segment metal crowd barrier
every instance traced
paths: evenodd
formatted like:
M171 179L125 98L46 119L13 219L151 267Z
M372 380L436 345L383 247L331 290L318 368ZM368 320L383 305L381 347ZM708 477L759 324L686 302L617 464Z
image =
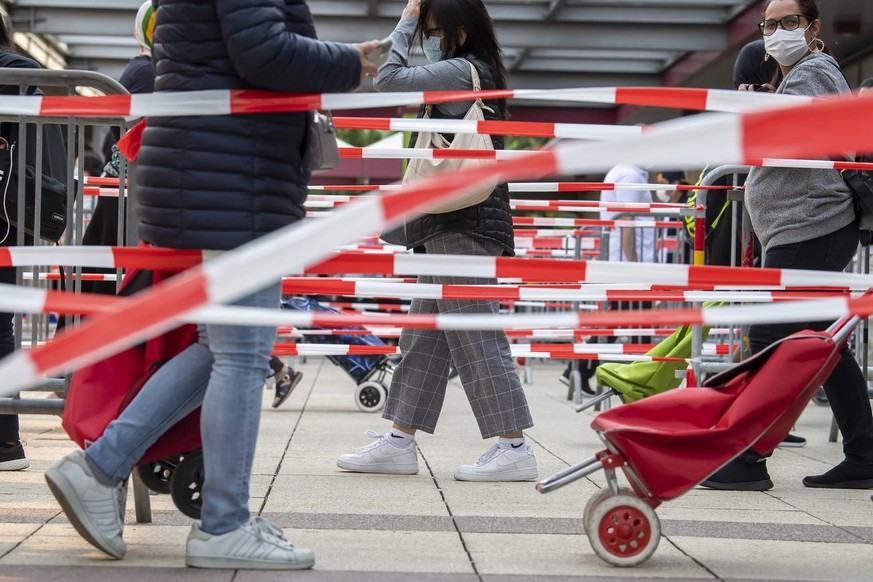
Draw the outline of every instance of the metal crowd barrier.
M85 226L97 199L88 204L84 194L85 156L88 143L98 144L105 135L115 127L122 134L129 125L123 118L109 118L51 117L0 115L0 123L19 125L17 152L27 152L29 137L35 139L35 157L30 161L23 153L18 155L17 175L24 176L27 161L33 162L36 179L36 190L40 192L45 161L43 149L46 127L60 127L66 149L66 169L67 205L66 230L59 244L81 244ZM91 71L0 68L0 86L17 88L18 94L25 95L35 86L48 94L76 95L79 89L106 94L127 94L126 89L112 78ZM0 414L62 414L64 403L63 396L69 381L68 377L48 378L28 391L53 392L59 396L55 399L35 398L0 398ZM14 320L16 349L33 348L48 340L53 333L54 317L36 313L17 313ZM132 227L125 230L125 224L136 225L133 180L126 189L125 184L129 172L123 158L119 170L118 245L134 244L137 236ZM53 281L40 279L52 269L46 265L25 269L17 268L17 284L45 288L55 285ZM81 266L64 272L63 287L70 290L81 291ZM15 219L18 224L24 224L25 180L18 180L18 215ZM40 220L34 220L34 245L43 246L51 244L40 240ZM10 243L17 246L25 245L25 229L18 229L17 240ZM41 198L36 195L34 214L38 218L41 213ZM68 318L66 323L73 326L78 318ZM25 272L29 273L29 280L25 280Z

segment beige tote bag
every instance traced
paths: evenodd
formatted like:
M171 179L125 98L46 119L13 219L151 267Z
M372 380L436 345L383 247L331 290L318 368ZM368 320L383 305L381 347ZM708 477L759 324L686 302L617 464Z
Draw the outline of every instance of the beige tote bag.
M494 159L411 159L408 164L403 180L403 184L438 174L451 172L464 168L494 163ZM456 134L450 144L439 132L419 132L414 148L431 149L476 150L494 150L491 136L486 134ZM496 179L461 197L429 209L428 214L439 214L451 212L481 203L489 197L498 183ZM481 99L477 99L470 108L463 119L480 121L485 119L484 110L493 111L484 104ZM470 64L474 91L481 91L480 79L475 66ZM429 118L432 110L432 106L426 106L424 118Z

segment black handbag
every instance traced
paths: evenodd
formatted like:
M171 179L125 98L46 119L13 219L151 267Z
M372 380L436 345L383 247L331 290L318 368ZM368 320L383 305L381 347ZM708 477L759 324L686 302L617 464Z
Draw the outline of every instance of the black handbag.
M325 114L315 111L307 112L307 132L303 162L304 167L311 172L331 169L335 167L339 161L339 154L335 128L331 114Z
M845 182L854 195L856 205L860 215L873 215L873 172L865 170L842 170L841 174Z
M67 197L66 185L43 173L41 176L40 239L54 243L61 239L66 227ZM5 138L0 138L0 191L3 203L0 220L11 226L21 230L18 220L19 202L19 170L15 143L10 144ZM24 189L25 193L25 217L24 232L30 236L34 235L34 223L36 192L36 170L32 165L26 165Z

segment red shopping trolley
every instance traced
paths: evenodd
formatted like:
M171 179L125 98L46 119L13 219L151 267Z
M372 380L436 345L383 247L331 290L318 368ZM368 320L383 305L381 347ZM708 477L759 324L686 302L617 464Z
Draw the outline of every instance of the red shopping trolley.
M584 510L583 525L595 553L605 561L616 566L634 566L643 563L655 552L660 538L660 522L654 510L657 506L690 490L752 445L760 453L770 453L786 436L817 389L832 372L840 357L840 351L861 318L854 317L839 320L825 332L801 331L775 343L753 357L712 378L701 387L670 391L600 413L591 424L606 447L591 457L543 480L535 486L542 493L547 493L601 469L605 470L607 486L589 499ZM622 469L632 487L618 487L616 469Z

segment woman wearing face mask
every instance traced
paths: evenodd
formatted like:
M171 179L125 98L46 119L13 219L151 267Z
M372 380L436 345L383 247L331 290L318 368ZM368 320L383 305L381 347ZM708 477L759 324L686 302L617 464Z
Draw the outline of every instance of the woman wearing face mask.
M337 463L342 469L370 473L417 474L418 464L414 436L416 431L434 432L444 398L451 364L457 369L484 439L500 436L499 441L475 463L458 467L454 478L466 481L514 481L536 479L537 463L521 431L532 426L530 411L513 362L505 332L413 330L406 329L401 336L402 359L393 376L383 417L395 423L387 434L370 433L377 439L358 454L341 455ZM410 0L392 36L393 52L374 80L377 91L472 90L472 64L481 80L482 89L505 88L505 72L492 21L482 0ZM425 215L407 224L407 246L421 253L510 257L515 252L508 194L505 185L499 185L485 202L450 213ZM424 314L442 313L497 314L497 300L414 300L409 313ZM443 104L433 108L431 118L461 119L473 102ZM448 284L496 284L496 280L457 276L449 277L419 277L421 283ZM430 65L409 67L410 48L419 41ZM485 114L488 119L505 119L505 103L488 100ZM494 148L502 148L502 139L493 136Z
M754 229L765 249L764 267L773 268L842 271L852 259L859 240L859 228L850 191L837 170L756 168L750 173L746 186L746 202ZM767 53L778 62L784 77L775 93L814 97L849 92L850 88L834 59L824 52L824 43L819 37L821 25L817 3L813 0L771 0L760 25ZM844 347L838 366L824 386L843 438L844 461L824 474L804 478L803 483L808 487L837 488L873 488L873 420L865 378L849 349ZM703 483L712 488L742 490L765 490L772 487L763 456L751 449ZM829 321L751 326L750 337L752 351L757 352L773 342L802 329L825 329ZM797 119L799 129L810 120ZM741 85L739 90L753 90L753 86Z

